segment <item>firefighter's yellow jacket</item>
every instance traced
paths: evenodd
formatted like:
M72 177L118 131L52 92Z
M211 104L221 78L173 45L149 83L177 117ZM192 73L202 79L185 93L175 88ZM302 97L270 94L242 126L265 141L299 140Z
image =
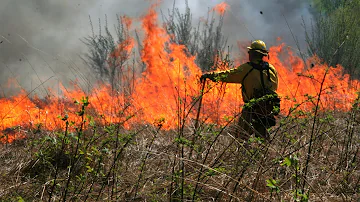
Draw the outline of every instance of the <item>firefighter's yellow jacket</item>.
M248 63L244 63L236 68L224 71L209 73L209 77L215 78L223 82L232 83L238 83L243 84L242 89L242 95L244 102L247 102L253 98L254 98L254 89L262 89L261 79L260 75L260 71L256 69L250 71L253 67ZM273 71L269 70L270 76L270 82L268 76L268 71L263 69L263 78L265 87L270 89L276 91L278 87L278 75L276 70L273 65L269 63L269 67ZM255 63L259 63L261 61L252 61ZM246 73L248 75L245 77Z

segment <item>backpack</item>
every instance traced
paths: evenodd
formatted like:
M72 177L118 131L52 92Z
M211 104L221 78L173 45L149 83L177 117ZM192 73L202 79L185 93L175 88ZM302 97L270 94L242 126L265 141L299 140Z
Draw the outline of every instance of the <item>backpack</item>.
M259 64L257 64L249 62L248 64L252 66L253 67L249 71L244 77L242 81L242 87L244 92L245 90L244 85L244 81L247 76L255 69L259 71L261 82L262 89L255 89L254 92L254 98L247 102L244 107L249 108L251 108L254 112L262 117L272 117L278 115L280 111L280 98L276 92L270 89L265 87L263 71L267 71L267 78L270 82L270 71L274 72L275 74L274 70L269 67L269 63L267 62L263 62ZM275 123L270 124L275 126ZM272 119L271 122L273 121Z

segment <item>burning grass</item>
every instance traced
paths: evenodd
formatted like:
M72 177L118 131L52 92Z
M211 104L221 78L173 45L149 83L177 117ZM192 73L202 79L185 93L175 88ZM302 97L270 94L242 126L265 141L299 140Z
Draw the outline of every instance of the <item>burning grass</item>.
M133 83L130 93L118 93L106 85L87 94L78 89L72 90L63 89L63 96L44 99L29 98L26 94L0 99L0 115L3 134L0 156L2 160L0 198L10 201L19 200L32 201L47 200L64 201L68 200L91 201L105 200L112 201L165 201L169 200L176 201L270 201L291 200L306 201L309 197L313 201L350 201L359 198L360 175L358 166L359 154L359 99L357 93L359 82L344 74L341 67L329 67L314 56L305 62L293 54L285 44L271 47L269 60L279 71L282 113L277 125L271 131L271 143L254 137L245 143L233 137L234 121L239 114L242 104L239 86L208 83L201 93L198 80L202 70L195 63L195 57L187 55L184 46L170 43L165 30L157 24L157 14L152 8L143 19L144 37L141 59L147 68L140 77L131 79L128 83ZM129 47L135 45L129 35L125 45L117 47L129 53ZM218 62L218 69L229 68L228 63ZM202 101L201 111L199 104L200 97Z
M133 84L129 93L118 93L111 91L113 86L102 86L85 95L80 89L68 90L61 86L62 96L51 96L45 101L38 99L31 99L24 93L8 98L0 98L0 128L4 130L17 126L33 126L41 124L43 128L51 130L65 127L58 117L67 115L71 121L78 121L74 112L78 110L71 104L74 100L80 100L88 95L93 115L101 124L119 122L124 122L127 129L136 124L151 124L163 119L163 129L173 129L182 124L177 118L180 112L186 114L187 120L195 119L197 114L196 107L191 107L201 94L200 90L199 77L202 72L195 62L195 56L189 56L184 45L169 43L169 37L163 27L158 24L157 15L153 6L142 19L142 25L144 32L143 46L141 60L146 66L146 70L138 77L127 78L126 82ZM285 44L281 43L279 45L271 47L269 60L276 68L279 74L279 86L278 93L283 98L281 102L281 110L284 115L288 114L295 107L310 112L317 104L317 98L322 109L333 110L349 110L357 95L360 84L358 80L350 80L350 76L344 73L341 66L329 67L316 57L310 58L305 62L297 56ZM240 111L242 104L241 92L238 84L219 84L208 83L203 97L202 118L208 122L221 125L226 124L228 118L236 116ZM117 55L120 59L128 56L135 43L126 31L126 40L116 48L116 52L110 54L109 60L118 64L118 60L112 58ZM233 67L220 61L216 63L216 69L227 69ZM127 26L131 26L130 19L124 17ZM126 64L121 64L119 68L123 68L126 76ZM12 141L12 137L5 133L7 140L2 141ZM125 122L129 117L132 118Z

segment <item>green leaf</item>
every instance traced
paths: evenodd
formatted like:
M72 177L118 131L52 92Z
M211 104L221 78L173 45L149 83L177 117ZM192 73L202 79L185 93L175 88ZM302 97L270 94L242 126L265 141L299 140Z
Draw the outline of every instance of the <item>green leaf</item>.
M88 165L85 167L87 168L87 172L90 173L94 171L94 169Z
M297 156L298 155L290 155L290 156L285 158L280 165L283 166L292 167L296 169L297 170L299 170L299 160Z
M104 148L100 151L107 154L111 153L110 152L108 148Z
M17 199L18 202L25 202L23 198L20 196L18 196Z
M266 182L267 182L266 186L273 189L277 188L277 184L276 186L277 182L277 181L273 179L267 179Z
M282 166L287 165L285 166L290 167L292 163L291 162L291 161L287 156L282 162L280 165Z
M280 190L277 184L279 183L275 180L273 179L267 179L266 182L267 184L265 185L271 189L271 193L272 191L276 191L278 194L280 191Z

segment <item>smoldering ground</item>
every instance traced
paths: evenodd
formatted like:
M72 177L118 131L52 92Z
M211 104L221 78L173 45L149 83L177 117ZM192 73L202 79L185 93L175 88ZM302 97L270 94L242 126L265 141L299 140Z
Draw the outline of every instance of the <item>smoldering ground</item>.
M135 26L139 24L140 18L155 1L141 0L1 0L0 7L0 96L11 96L13 89L9 86L18 85L30 92L45 81L44 86L54 88L61 82L65 85L71 81L81 80L83 75L89 78L92 74L81 58L87 51L86 47L79 39L91 35L89 16L91 16L95 31L98 32L98 19L100 18L104 26L105 15L110 26L116 22L116 14L129 16L134 19ZM270 45L275 44L277 38L281 37L283 42L296 48L295 36L303 50L305 46L304 30L301 25L303 21L309 22L311 17L308 0L227 0L226 2L229 6L225 15L223 27L223 32L225 36L229 37L228 41L229 45L234 45L238 41L248 41L256 39L263 39ZM207 15L210 8L224 1L218 0L196 0L187 2L192 12L195 27L200 18ZM167 15L167 10L173 8L174 0L165 0L159 4L158 10L162 10ZM174 5L183 12L186 5L184 0L177 0ZM40 86L34 91L42 94L47 90ZM8 85L9 78L12 78L12 85ZM292 35L287 23L291 27Z

